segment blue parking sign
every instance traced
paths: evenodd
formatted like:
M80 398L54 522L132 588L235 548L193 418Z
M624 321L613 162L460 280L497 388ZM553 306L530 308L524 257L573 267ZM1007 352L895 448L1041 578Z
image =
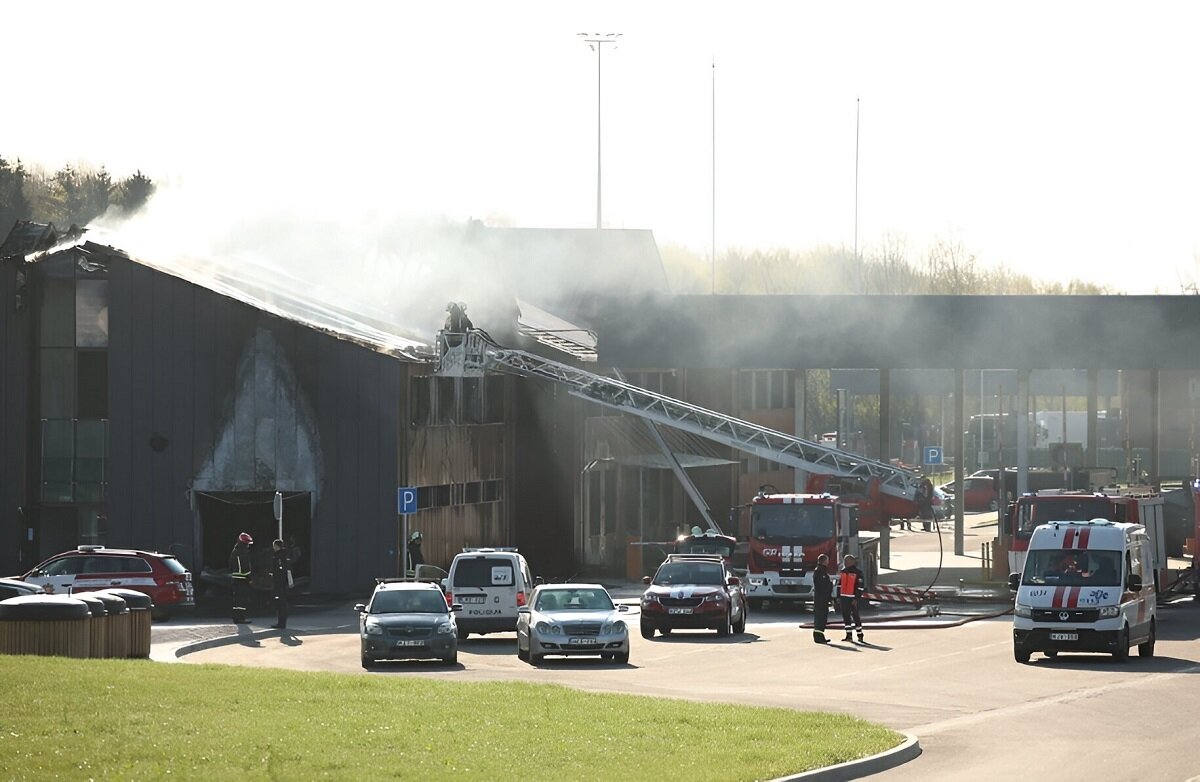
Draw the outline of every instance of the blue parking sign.
M397 509L398 514L408 514L417 512L417 491L415 487L399 487L397 490Z
M924 447L924 465L941 465L943 462L943 449L940 447Z

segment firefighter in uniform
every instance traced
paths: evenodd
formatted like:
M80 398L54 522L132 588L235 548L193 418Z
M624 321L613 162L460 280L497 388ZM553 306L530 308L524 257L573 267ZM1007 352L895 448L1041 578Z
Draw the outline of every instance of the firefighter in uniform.
M859 610L859 601L865 591L864 573L856 566L856 558L850 554L846 554L843 558L843 565L839 574L839 594L845 634L844 641L853 641L852 628L857 634L857 638L860 643L864 641L863 628Z
M292 565L290 549L286 545L282 539L275 539L272 544L272 558L271 565L273 598L276 604L277 616L277 622L270 626L274 629L286 629L288 613L288 596L290 569Z
M229 569L232 579L232 620L236 623L248 623L247 608L249 585L252 569L250 546L254 541L248 533L244 532L239 535L229 558Z
M828 558L827 554L820 554L817 559L816 566L813 572L814 594L814 625L813 638L814 642L824 644L829 642L824 633L827 623L829 605L832 599L833 587L832 580L827 568Z

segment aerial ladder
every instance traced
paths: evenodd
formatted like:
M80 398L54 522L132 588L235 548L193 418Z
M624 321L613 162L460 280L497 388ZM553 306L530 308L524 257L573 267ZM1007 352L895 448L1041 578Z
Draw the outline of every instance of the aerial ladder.
M634 415L653 423L669 426L810 473L875 480L882 494L910 502L914 501L921 476L911 471L755 424L641 388L621 380L603 376L523 351L505 348L497 344L482 330L472 328L460 333L443 331L438 334L436 375L480 378L489 370L545 379L565 386L570 394L602 406ZM720 528L709 518L709 526L720 532Z

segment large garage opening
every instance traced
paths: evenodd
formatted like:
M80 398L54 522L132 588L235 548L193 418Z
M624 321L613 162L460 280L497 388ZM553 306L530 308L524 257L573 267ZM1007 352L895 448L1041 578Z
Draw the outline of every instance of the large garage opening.
M251 548L255 586L270 589L271 542L279 535L279 526L274 516L274 492L196 492L196 503L200 527L202 571L199 575L202 582L219 584L227 577L229 556L240 533L245 532L252 536L254 544ZM300 553L293 565L293 573L297 588L304 589L310 575L311 509L311 496L309 492L283 492L283 540Z

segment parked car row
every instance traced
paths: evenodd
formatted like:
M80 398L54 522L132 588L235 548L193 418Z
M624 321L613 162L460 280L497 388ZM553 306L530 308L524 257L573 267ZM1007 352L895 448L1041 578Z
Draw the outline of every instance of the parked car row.
M592 583L547 584L531 577L527 562L515 549L468 549L456 556L445 579L441 584L381 578L367 603L358 604L362 666L369 669L381 660L438 659L448 664L456 664L458 643L471 633L516 632L516 657L535 666L549 656L597 656L602 660L624 665L630 659L630 627L626 620L630 607L616 604L604 586ZM711 629L721 636L744 632L748 617L748 605L739 579L720 555L670 554L653 576L644 578L646 589L641 599L640 633L649 640L656 632L666 636L676 629Z

